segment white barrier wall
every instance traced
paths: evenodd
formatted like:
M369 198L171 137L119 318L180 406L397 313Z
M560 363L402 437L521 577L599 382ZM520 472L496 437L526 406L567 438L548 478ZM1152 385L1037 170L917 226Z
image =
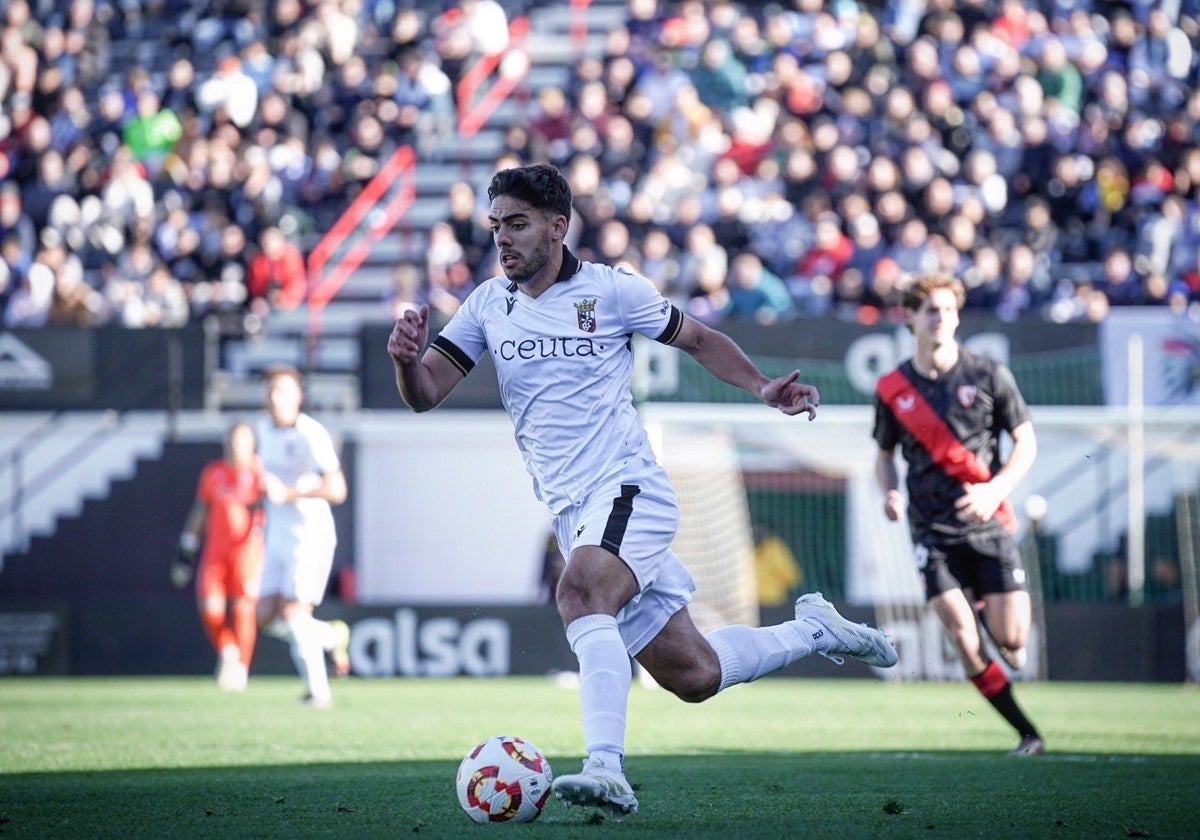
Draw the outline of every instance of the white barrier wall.
M419 415L403 412L369 417L354 424L358 447L356 475L357 595L362 603L522 605L536 603L545 543L550 532L550 514L536 498L515 443L508 415L498 411L437 411Z

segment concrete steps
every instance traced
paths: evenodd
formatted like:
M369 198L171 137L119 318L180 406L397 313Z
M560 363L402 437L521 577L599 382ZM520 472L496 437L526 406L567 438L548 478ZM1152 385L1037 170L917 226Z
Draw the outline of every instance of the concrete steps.
M32 537L52 534L60 518L77 515L87 499L104 497L113 481L133 475L139 458L156 457L167 432L167 416L161 412L73 412L57 415L8 413L0 427L0 456L4 460L0 475L0 527L0 556L24 549ZM8 495L18 483L21 487L19 502Z

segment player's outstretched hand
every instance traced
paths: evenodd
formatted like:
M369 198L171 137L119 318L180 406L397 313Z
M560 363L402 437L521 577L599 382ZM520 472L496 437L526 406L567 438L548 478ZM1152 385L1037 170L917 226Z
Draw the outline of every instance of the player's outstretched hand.
M810 421L814 419L820 403L819 393L816 387L798 382L799 371L793 371L788 374L770 381L761 389L761 397L767 405L778 409L789 416L807 412Z
M419 359L428 338L428 319L429 305L409 306L396 321L388 341L388 353L398 363L411 363Z

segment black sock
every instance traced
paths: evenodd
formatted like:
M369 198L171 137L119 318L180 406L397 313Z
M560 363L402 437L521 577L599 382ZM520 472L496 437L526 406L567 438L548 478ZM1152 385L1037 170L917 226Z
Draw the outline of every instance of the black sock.
M996 662L992 662L979 674L970 678L972 682L980 692L999 713L1024 738L1032 737L1039 738L1039 733L1018 706L1012 694L1011 686L1002 668Z
M1036 729L1024 714L1017 704L1012 694L1011 685L1007 684L999 693L987 699L993 706L1018 732L1022 738L1035 737L1040 737Z

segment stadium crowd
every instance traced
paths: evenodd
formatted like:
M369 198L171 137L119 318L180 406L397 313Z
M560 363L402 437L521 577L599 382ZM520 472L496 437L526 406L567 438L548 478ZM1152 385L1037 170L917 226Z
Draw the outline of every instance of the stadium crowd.
M604 56L576 61L565 89L516 90L524 118L507 127L497 167L547 159L566 173L578 202L570 242L581 256L631 263L697 318L775 320L830 316L867 322L895 315L898 290L914 272L943 268L965 279L971 307L1009 319L1102 320L1111 306L1153 305L1194 313L1200 306L1200 11L1195 1L1017 0L802 0L773 4L691 0L628 0L625 25L607 31ZM215 311L259 314L300 304L306 291L305 252L400 144L430 159L454 160L455 82L474 61L507 48L507 21L530 11L533 2L352 0L0 0L0 308L5 326L80 325L173 326ZM423 263L397 269L397 287L447 313L495 266L481 214L483 185L465 181L449 190L446 218L431 229Z

